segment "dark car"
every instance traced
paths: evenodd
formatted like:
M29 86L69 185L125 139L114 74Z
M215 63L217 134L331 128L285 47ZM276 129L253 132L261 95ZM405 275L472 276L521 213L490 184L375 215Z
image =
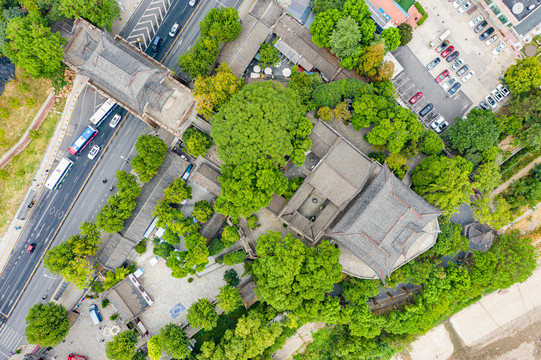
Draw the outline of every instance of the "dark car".
M448 96L453 96L458 90L461 86L461 84L460 82L456 82L448 91Z
M445 50L441 53L442 58L444 58L451 53L455 49L454 46L450 45L452 46L450 46Z
M441 62L441 59L438 57L436 58L426 66L427 71L428 70L432 70L435 66Z
M479 105L480 105L480 107L484 110L489 110L490 108L490 107L485 101L481 101Z
M422 117L426 116L433 108L433 104L430 103L424 107L420 112L419 115Z
M484 20L475 27L474 30L475 33L478 33L483 30L483 28L489 23L485 20Z
M482 41L486 40L494 31L494 29L493 27L489 27L485 32L480 35L479 39Z
M153 52L157 52L161 45L163 41L163 39L158 36L156 36L153 41L151 45L152 46L151 49Z
M447 62L450 62L456 60L460 54L458 51L456 51L454 52L446 58Z
M449 45L449 41L447 40L443 41L440 45L436 50L436 52L440 53L442 51Z
M467 65L465 65L457 71L457 76L461 76L466 73L469 69L469 66Z
M448 75L449 77L449 72L448 70L444 70L443 72L438 75L438 78L437 76L435 80L438 84L439 83L444 80Z

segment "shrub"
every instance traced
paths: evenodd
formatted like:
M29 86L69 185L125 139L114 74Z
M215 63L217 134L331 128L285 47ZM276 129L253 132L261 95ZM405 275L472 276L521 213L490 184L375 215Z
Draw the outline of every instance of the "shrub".
M189 279L188 277L188 283L192 283L194 279L190 277Z
M91 284L91 291L95 292L97 294L101 293L106 290L102 282L97 280Z
M18 83L17 86L16 86L19 91L24 92L29 92L31 90L30 85L29 83L22 81Z
M114 314L110 316L110 320L114 321L118 318L119 314L118 313L114 313Z
M256 224L257 226L258 218L254 215L256 214L253 214L247 218L247 223L248 227L252 229L256 228Z
M422 25L427 18L428 16L428 14L424 14L422 17L417 23L418 26Z
M135 247L135 251L139 254L143 254L145 253L147 248L146 247L146 240L142 239Z
M10 116L10 112L11 113L9 109L5 107L0 107L0 119L6 119Z
M246 259L246 254L243 250L239 250L232 253L227 254L222 258L223 264L231 266L237 264L243 263Z
M9 107L14 110L18 110L22 105L20 99L14 97L10 97L8 101Z
M273 46L267 43L263 43L259 51L260 57L260 62L263 67L268 67L268 66L272 67L280 61L279 54L278 50Z
M217 238L214 238L210 243L208 247L210 256L214 256L218 254L224 250L225 248L225 246L221 240Z
M29 108L35 108L36 106L36 99L34 98L30 98L30 97L25 99L25 106Z
M415 2L414 5L416 8L421 14L421 15L425 15L426 13L426 12L422 6L417 2Z
M110 302L108 298L104 298L101 303L102 308L106 308L109 304Z
M235 287L239 285L240 283L240 279L238 276L237 272L233 269L229 269L225 271L223 277L227 284L228 284Z
M226 247L228 247L232 245L237 241L241 238L240 237L238 233L238 227L236 226L226 226L223 231L221 240Z

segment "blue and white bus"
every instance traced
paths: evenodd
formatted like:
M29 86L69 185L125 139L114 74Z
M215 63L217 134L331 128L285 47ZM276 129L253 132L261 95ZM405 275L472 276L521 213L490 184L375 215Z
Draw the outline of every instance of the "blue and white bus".
M107 116L117 107L117 103L111 99L109 99L103 103L96 113L90 118L90 120L96 127L100 125Z
M76 154L84 149L93 138L97 135L98 131L94 128L92 126L88 126L78 139L72 144L68 150L72 155L76 155Z
M63 180L67 174L69 170L73 164L72 160L66 158L62 158L59 164L51 174L46 182L45 187L52 190L57 188Z

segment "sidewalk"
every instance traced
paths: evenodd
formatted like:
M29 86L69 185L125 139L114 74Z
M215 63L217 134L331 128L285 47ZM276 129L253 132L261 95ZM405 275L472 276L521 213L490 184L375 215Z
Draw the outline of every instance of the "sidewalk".
M57 156L63 139L67 131L72 112L79 95L87 83L87 78L79 75L77 75L74 81L72 91L68 97L60 122L57 125L53 136L44 155L43 159L25 198L33 191L36 195L36 199L39 199L42 190L49 173ZM2 272L18 240L22 230L15 230L15 227L24 227L31 213L26 217L26 220L17 220L17 215L26 204L23 201L10 224L9 228L0 240L0 247L2 251L0 254L0 273Z

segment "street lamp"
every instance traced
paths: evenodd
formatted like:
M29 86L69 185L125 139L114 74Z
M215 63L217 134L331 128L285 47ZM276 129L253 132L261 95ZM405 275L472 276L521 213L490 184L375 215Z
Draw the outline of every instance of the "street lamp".
M129 159L124 157L121 155L121 157L120 155L121 159L125 160L126 163L131 161Z
M139 38L137 38L137 42L139 46L141 52L142 52L141 41L141 39Z

